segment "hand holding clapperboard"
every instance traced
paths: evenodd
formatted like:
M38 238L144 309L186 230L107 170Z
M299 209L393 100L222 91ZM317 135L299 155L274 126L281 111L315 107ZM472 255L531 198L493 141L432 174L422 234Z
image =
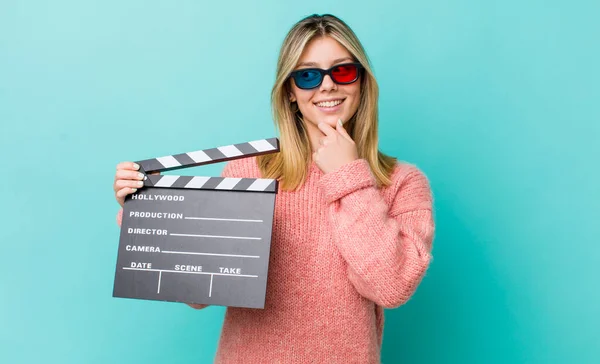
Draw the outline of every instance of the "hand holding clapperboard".
M271 237L278 180L269 179L148 175L143 176L143 187L125 197L114 284L113 296L118 297L253 308L264 308ZM160 172L279 152L279 142L277 137L135 162L143 173Z

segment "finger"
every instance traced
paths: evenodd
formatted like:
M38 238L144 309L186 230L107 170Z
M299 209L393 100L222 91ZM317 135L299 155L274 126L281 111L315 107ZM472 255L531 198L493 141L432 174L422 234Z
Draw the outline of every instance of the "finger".
M144 182L143 181L133 180L127 180L119 179L114 182L113 186L113 190L115 193L122 189L127 187L132 188L140 188L144 186Z
M126 187L116 192L116 197L119 199L123 199L129 194L133 193L137 191L137 189L135 188Z
M126 170L139 170L140 166L137 164L133 162L122 162L117 165L116 169L119 170L125 169Z
M121 189L126 187L135 188L139 188L143 187L144 183L143 181L127 180L117 180L115 183L115 191L117 191Z
M335 128L334 130L331 126L324 122L320 122L318 125L318 127L323 133L329 137L333 137L336 135Z
M344 127L342 123L341 119L338 119L338 122L336 126L336 130L345 138L348 140L353 142L353 140Z
M115 180L124 179L138 180L142 180L144 179L144 175L143 173L130 170L118 170L115 175Z

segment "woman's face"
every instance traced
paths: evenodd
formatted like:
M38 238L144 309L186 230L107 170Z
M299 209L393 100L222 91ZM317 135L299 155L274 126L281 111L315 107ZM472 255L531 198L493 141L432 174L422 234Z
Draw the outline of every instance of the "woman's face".
M298 88L291 78L291 90L290 101L296 101L305 121L314 125L324 122L335 128L338 119L345 123L355 114L359 106L360 92L360 77L356 82L345 85L341 85L334 83L330 76L326 74L320 86L307 90ZM303 52L295 69L314 68L328 69L335 65L340 64L354 62L353 57L343 46L331 37L326 36L316 38L309 42Z

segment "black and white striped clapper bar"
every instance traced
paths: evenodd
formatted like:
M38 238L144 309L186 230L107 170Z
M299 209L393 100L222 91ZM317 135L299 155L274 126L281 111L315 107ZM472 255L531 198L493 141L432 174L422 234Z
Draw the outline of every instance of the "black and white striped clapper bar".
M192 152L139 161L141 171L146 174L143 187L126 198L124 205L113 293L113 297L119 297L252 308L264 308L274 212L278 181L273 179L206 177L149 174L277 152L280 144L276 137Z

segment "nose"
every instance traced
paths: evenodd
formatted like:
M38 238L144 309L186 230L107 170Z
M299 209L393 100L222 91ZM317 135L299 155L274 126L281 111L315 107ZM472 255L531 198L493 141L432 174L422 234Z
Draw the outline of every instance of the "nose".
M320 88L321 91L329 91L334 90L338 87L337 86L333 81L329 75L325 75L321 85Z

